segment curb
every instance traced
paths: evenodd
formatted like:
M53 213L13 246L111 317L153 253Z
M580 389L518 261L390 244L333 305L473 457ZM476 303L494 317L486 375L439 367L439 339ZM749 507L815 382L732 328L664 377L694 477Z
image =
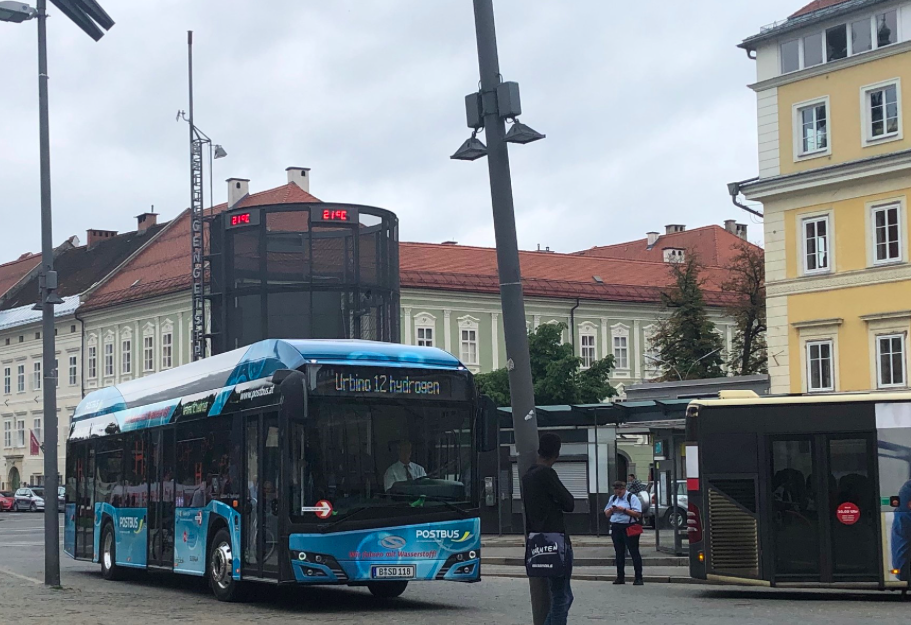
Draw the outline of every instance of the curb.
M689 563L687 559L679 558L668 557L664 558L643 558L643 564L646 568L650 566L655 567L688 567ZM482 565L525 567L525 558L510 557L486 556L482 557ZM616 565L616 560L613 558L594 558L574 557L574 567L590 567L594 566L603 567L612 567Z
M710 583L706 580L702 580L679 576L654 576L644 575L643 580L646 584L657 583L704 585ZM616 579L616 576L608 575L578 574L572 574L572 580L577 581L587 581L611 583ZM487 577L509 578L520 579L528 579L527 575L523 572L485 572L482 567L482 578ZM631 582L626 585L632 585Z

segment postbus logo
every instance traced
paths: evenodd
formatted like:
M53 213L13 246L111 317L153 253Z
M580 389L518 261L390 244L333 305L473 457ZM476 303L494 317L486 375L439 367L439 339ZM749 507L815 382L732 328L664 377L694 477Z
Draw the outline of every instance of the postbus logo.
M453 542L460 543L465 542L474 535L469 531L451 530L416 530L416 536L418 539L429 540L452 540Z
M385 548L391 550L398 550L404 547L408 543L404 538L397 536L392 535L384 538L379 541L380 545Z

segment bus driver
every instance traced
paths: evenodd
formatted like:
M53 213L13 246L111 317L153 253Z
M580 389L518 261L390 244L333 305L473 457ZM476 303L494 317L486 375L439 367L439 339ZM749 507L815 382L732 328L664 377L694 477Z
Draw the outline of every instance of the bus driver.
M391 465L386 471L384 477L384 488L387 492L396 482L409 482L427 475L423 467L411 461L412 451L412 446L411 442L407 440L402 440L399 445L399 460Z

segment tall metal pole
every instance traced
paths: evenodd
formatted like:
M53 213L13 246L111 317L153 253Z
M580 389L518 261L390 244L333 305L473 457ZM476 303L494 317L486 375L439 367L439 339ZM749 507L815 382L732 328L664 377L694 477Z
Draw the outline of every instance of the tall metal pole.
M474 9L485 131L487 142L489 173L504 327L504 332L513 421L519 474L524 475L536 462L538 443L537 424L520 267L508 151L505 136L505 122L498 114L496 90L501 81L492 0L474 0ZM529 578L535 625L542 625L549 608L549 592L544 578Z
M43 374L45 506L44 526L45 532L45 586L60 587L59 532L58 503L58 424L56 400L57 373L55 363L55 333L54 306L49 297L56 288L56 274L53 269L53 254L50 169L48 84L46 21L46 0L37 0L38 43L40 151L40 171L42 266L40 278L42 313L43 352L42 367Z
M203 255L204 251L203 234L203 210L202 141L195 126L193 94L193 32L188 30L189 119L191 194L191 208L190 212L191 228L192 321L193 325L192 337L193 341L192 360L195 361L205 357L204 265Z

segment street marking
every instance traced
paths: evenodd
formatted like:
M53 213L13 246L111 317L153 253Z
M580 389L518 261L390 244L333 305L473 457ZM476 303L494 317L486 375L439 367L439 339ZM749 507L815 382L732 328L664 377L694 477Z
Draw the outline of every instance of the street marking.
M6 574L10 576L24 580L35 584L42 585L44 582L41 580L23 575L12 571L3 567L0 567L0 573Z

